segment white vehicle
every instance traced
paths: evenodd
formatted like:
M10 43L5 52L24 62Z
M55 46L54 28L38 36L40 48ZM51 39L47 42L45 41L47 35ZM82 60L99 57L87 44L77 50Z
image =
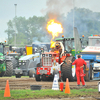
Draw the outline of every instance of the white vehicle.
M36 72L36 68L39 67L40 67L40 53L36 53L34 54L28 55L20 58L19 61L19 65L15 70L15 74L16 78L20 78L22 76L26 76L33 77L34 76Z

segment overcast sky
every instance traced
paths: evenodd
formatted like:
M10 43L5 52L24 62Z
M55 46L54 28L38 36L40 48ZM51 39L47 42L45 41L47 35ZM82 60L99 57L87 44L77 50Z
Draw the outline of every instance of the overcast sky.
M13 4L17 4L16 10L16 14L18 18L19 17L21 16L27 18L34 16L34 15L39 16L44 16L50 7L50 5L48 3L52 2L50 3L53 4L54 7L53 1L54 2L55 1L63 2L61 1L66 1L66 4L65 9L64 7L63 12L67 12L65 11L69 12L73 7L73 1L74 1L74 5L79 8L87 8L93 11L94 12L100 12L100 0L4 0L0 0L0 38L1 36L0 41L4 41L5 40L7 36L5 32L4 32L7 28L7 23L8 21L13 19L15 16L15 5ZM58 9L60 7L59 5ZM68 1L68 4L67 2Z

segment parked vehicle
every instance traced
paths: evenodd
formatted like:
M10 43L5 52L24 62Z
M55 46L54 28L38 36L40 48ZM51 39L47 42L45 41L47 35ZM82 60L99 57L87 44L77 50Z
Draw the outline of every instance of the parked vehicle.
M20 78L22 76L26 76L33 77L34 76L36 72L36 68L40 66L40 53L34 53L36 54L27 55L20 58L19 61L18 67L14 70L15 72L15 74L16 78Z
M5 76L12 76L13 70L13 65L11 59L12 61L12 57L8 56L7 53L8 51L9 53L9 47L10 46L6 45L6 43L0 43L0 77Z
M14 47L10 46L10 51L6 54L12 58L11 60L13 65L13 74L11 75L15 75L14 70L17 66L18 67L19 58L22 58L20 57L25 56L25 53L26 51L24 47Z
M84 48L80 54L83 59L87 62L87 67L88 65L89 70L85 78L87 81L92 80L100 80L100 35L92 35L88 37L89 40L88 45L85 49ZM77 59L77 54L76 57Z

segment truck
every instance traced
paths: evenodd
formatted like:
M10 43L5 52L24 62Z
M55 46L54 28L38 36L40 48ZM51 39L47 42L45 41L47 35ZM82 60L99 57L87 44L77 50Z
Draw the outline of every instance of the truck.
M75 53L80 53L81 50L76 52L75 49L74 38L65 38L63 35L62 38L58 38L56 39L55 48L58 49L56 48L61 47L62 50L60 51L63 51L61 54L59 50L61 49L59 49L57 52L56 50L52 51L52 48L50 52L48 52L42 53L42 65L41 67L37 67L37 68L35 76L36 81L40 81L43 80L41 81L53 80L55 74L57 74L59 80L67 81L66 80L67 77L69 80L70 81L74 81L76 80L75 65L73 65L70 63L69 62L70 59L73 63L75 59ZM81 45L81 38L79 41Z
M8 45L7 46L5 41L5 43L0 42L0 77L5 76L12 76L13 70L12 57L8 56L7 53L7 51L8 53L10 49Z
M94 80L100 80L100 35L92 35L88 37L88 46L80 52L81 58L85 60L87 63L87 67L88 65L89 70L86 75L85 78L87 81ZM76 57L77 59L77 55L76 53Z

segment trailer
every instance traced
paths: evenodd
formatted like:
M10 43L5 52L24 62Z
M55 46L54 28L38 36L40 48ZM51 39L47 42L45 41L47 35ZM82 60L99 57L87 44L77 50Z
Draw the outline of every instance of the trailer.
M85 49L84 48L80 54L82 58L83 59L87 62L87 66L89 69L89 70L86 75L85 78L87 81L92 80L100 80L100 35L92 35L88 37L89 41L88 40L88 45ZM76 57L77 59L77 54Z

